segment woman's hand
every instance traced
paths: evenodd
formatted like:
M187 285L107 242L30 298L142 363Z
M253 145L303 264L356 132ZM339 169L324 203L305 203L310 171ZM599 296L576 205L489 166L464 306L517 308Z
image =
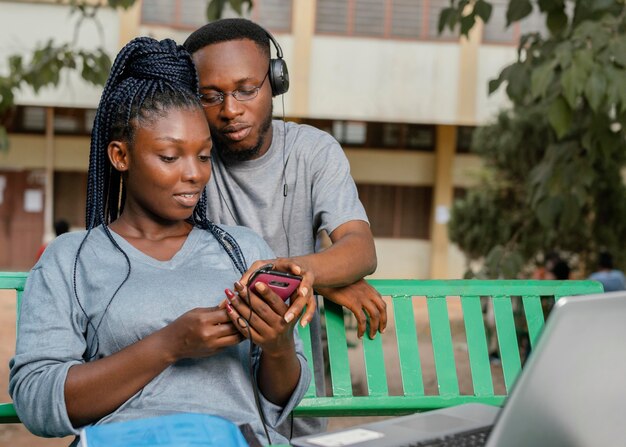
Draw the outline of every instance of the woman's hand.
M95 422L113 411L135 394L166 368L180 359L205 357L215 354L224 348L238 343L244 338L228 316L224 308L194 308L163 328L111 355L94 361L75 365L69 368L64 388L67 413L74 426L80 426Z
M316 301L313 292L314 276L311 271L294 262L288 258L277 258L272 260L261 260L254 262L250 268L244 274L239 282L240 286L235 285L235 289L238 291L246 287L252 274L260 268L265 268L290 273L301 276L302 280L295 294L291 296L290 304L286 312L281 314L287 324L300 317L306 305L306 311L300 321L302 327L306 326L311 320L316 310ZM262 292L256 291L260 294Z
M211 308L198 308L190 310L161 330L162 335L169 345L168 351L174 361L186 358L199 358L214 355L226 347L236 345L244 338L228 316L225 307L213 307Z
M227 300L226 310L233 324L242 335L261 347L264 352L279 355L294 352L293 328L295 324L295 319L287 323L285 316L289 308L286 303L265 284L257 283L255 291L250 291L241 284L235 284L236 295L232 290L226 289Z
M240 283L235 283L236 295L232 290L226 289L227 300L225 304L228 315L235 326L243 336L247 337L261 348L261 355L258 372L258 381L260 390L267 399L279 405L284 405L289 399L299 380L301 371L300 362L297 358L293 331L296 320L286 321L285 317L291 309L284 301L265 284L257 283L254 290L249 290ZM295 292L294 297L299 293Z

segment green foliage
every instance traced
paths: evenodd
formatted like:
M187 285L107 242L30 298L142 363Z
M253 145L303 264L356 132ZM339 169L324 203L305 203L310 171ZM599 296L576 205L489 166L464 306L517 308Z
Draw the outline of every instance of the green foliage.
M36 93L46 86L56 86L60 82L61 74L64 69L80 69L85 80L97 85L103 85L111 65L111 60L104 50L100 48L94 51L74 50L70 44L56 45L52 39L33 50L30 61L26 62L21 55L13 55L9 57L9 75L5 77L0 77L0 114L9 109L13 104L14 92L24 84L31 86Z
M222 17L225 6L229 4L232 9L240 16L244 13L244 5L248 5L248 8L251 9L253 5L252 0L210 0L207 5L206 16L209 21L213 21L218 19Z
M58 85L64 71L78 70L85 80L95 85L104 85L111 66L111 59L102 47L92 51L78 48L78 30L85 20L93 20L101 30L101 27L97 21L97 13L101 6L100 4L83 0L67 0L71 8L71 13L79 15L74 41L70 43L57 43L51 38L47 42L38 44L28 58L18 54L8 56L9 74L0 78L0 118L8 116L8 112L14 105L15 92L27 84L37 93L44 87L53 87ZM136 0L108 0L108 6L116 8L127 8L133 5ZM0 119L0 151L8 149L8 134Z
M490 3L484 0L476 0L472 2L469 0L451 0L451 6L443 9L440 15L438 25L438 32L440 33L447 27L455 33L458 29L461 34L467 37L469 32L476 22L478 16L484 23L490 19L493 7ZM469 13L465 13L470 8Z
M617 262L626 268L626 251L622 249L626 236L626 189L620 172L626 165L626 4L620 0L508 0L507 23L520 21L536 8L545 16L549 37L534 33L522 36L518 49L518 58L489 83L490 94L504 85L513 105L511 110L503 113L492 123L476 132L472 148L485 160L488 174L479 185L453 207L450 235L471 258L485 260L479 275L493 277L516 277L523 267L547 251L556 250L577 255L583 268L591 269L590 260L600 248L613 249ZM446 17L477 14L477 4L453 0ZM469 29L461 30L466 36Z

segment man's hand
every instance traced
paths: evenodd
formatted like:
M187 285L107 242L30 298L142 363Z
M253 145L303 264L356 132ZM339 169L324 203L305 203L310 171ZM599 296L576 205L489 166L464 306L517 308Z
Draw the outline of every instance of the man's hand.
M334 302L349 309L355 315L357 322L357 334L360 339L365 332L366 328L367 316L369 316L370 324L369 337L374 339L377 331L384 332L387 322L386 304L379 293L364 280L362 279L352 284L347 286L335 288L316 288L317 292Z

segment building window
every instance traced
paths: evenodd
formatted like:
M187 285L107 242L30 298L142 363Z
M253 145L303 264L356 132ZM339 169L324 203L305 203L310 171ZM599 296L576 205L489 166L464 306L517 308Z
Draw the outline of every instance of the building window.
M61 135L90 135L96 110L89 109L71 108L54 107L54 133ZM12 112L5 123L8 132L17 133L44 134L46 129L46 108L38 106L17 106Z
M453 201L455 201L463 199L467 196L468 190L468 188L462 187L454 187L453 190Z
M181 29L193 30L207 23L206 12L208 0L143 0L141 16L142 23L148 25L158 25ZM271 31L286 32L291 31L292 0L255 0L253 8L249 11L244 9L242 16L256 22ZM226 1L223 17L240 17L230 6Z
M87 182L88 174L85 172L69 172L57 170L54 174L54 220L63 219L69 222L71 227L85 227L85 211L87 188Z
M472 126L457 126L457 142L456 153L470 153L472 140L476 127Z
M15 128L10 130L22 130L25 132L41 133L45 132L46 122L46 113L44 107L35 107L27 106L18 110L17 121L15 124Z
M433 152L435 148L435 126L429 125L402 123L390 123L319 119L299 118L297 122L310 125L333 135L342 146L353 148L364 148L414 150Z
M391 148L409 150L434 151L435 147L435 127L431 125L423 125L403 123L376 123L372 122L368 124L368 146L379 148Z
M433 187L372 184L357 183L357 187L360 199L364 206L367 213L372 231L375 237L397 238L430 239L431 225L432 196L433 192Z
M332 133L338 142L351 146L364 146L367 142L367 124L363 122L351 121L333 121Z
M492 0L493 10L489 22L484 26L483 35L483 41L489 43L517 44L521 35L533 32L538 32L544 36L549 35L545 23L545 16L535 6L531 14L519 22L517 22L506 28L506 12L509 4L509 0Z
M456 33L446 32L439 35L437 29L440 11L449 5L449 0L317 0L316 32L322 34L336 34L354 36L408 39L434 39L457 40Z

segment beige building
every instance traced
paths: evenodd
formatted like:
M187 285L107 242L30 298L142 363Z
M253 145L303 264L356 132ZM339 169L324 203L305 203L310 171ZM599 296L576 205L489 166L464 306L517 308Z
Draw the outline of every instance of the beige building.
M312 124L332 133L344 146L363 202L370 217L378 251L379 267L375 277L396 278L459 278L466 267L463 256L448 240L446 225L452 200L472 184L481 162L467 151L473 127L484 122L506 103L503 93L487 96L487 82L515 58L519 28L504 30L504 1L495 1L494 18L488 26L476 26L469 41L445 33L439 37L436 28L439 12L449 0L257 0L249 17L265 26L279 42L290 71L291 85L288 93L274 101L275 116ZM0 270L30 268L42 239L50 239L54 219L67 218L75 229L84 226L84 202L90 128L100 91L73 75L64 77L59 88L21 92L17 98L18 109L8 118L10 150L0 154ZM83 23L77 40L82 48L104 47L111 55L134 36L170 37L180 43L204 21L205 0L140 0L126 13L102 9L97 16L99 24ZM37 44L53 36L58 43L75 40L75 18L67 7L48 1L0 1L0 73L4 73L6 56L17 52L26 54ZM533 27L535 17L526 22Z

